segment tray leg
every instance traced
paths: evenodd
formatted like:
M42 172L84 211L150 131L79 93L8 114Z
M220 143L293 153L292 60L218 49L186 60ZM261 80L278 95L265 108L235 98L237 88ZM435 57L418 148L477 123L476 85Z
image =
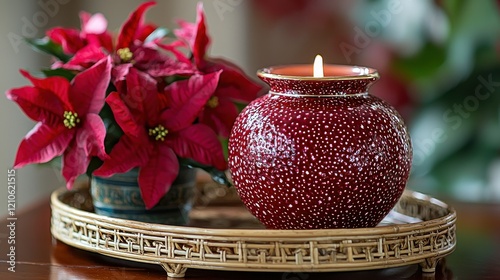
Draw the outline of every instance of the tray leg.
M421 263L420 264L423 273L435 273L436 267L440 259L436 258L427 258Z
M161 263L161 265L167 273L168 278L169 277L176 278L183 278L187 269L187 267L186 267L181 264L175 264L165 263Z

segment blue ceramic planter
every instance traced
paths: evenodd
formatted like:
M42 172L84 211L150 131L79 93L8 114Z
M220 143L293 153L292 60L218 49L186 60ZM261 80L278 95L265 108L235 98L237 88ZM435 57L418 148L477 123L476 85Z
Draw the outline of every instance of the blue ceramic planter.
M145 210L145 205L142 199L137 181L138 173L138 169L133 169L128 172L114 175L108 178L93 176L91 180L91 192L93 200L94 209L97 214L112 217L152 223L175 225L186 225L189 221L188 216L191 209L194 197L196 169L181 168L178 176L169 191L160 201L156 206L149 210Z

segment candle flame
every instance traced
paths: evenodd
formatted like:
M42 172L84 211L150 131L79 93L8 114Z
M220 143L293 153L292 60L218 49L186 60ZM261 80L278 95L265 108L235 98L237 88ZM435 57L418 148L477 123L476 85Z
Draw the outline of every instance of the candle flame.
M314 62L313 71L313 76L316 77L324 77L323 64L323 59L321 55L316 55Z

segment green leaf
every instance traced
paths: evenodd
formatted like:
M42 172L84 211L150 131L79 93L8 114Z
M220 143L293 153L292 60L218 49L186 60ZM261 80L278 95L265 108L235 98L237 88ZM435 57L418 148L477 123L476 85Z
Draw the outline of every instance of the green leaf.
M229 153L228 149L229 139L227 138L221 138L220 136L219 140L222 146L225 159L226 158L228 158Z
M43 69L42 72L45 76L46 77L60 76L65 78L69 81L71 81L76 75L77 74L73 71L61 68L57 68L59 69Z
M186 158L180 158L179 160L180 164L191 168L199 168L205 171L210 174L213 180L218 183L221 184L225 185L229 187L232 186L224 171L221 171L213 167L201 164L197 162L192 159Z
M99 114L103 120L106 126L106 128L111 122L115 122L114 115L112 110L110 106L106 103L105 103Z
M112 110L106 103L99 114L103 120L106 130L106 136L104 142L105 148L107 153L110 153L115 144L119 141L120 137L123 135L123 131L116 122Z
M188 79L189 78L188 76L172 75L173 76L168 76L164 78L165 83L168 85L169 85L175 82Z
M97 157L93 157L90 162L88 167L87 168L86 175L90 178L92 178L92 173L103 164L103 161L101 160Z
M422 49L417 55L395 61L393 66L396 73L401 73L406 77L410 77L413 79L426 79L433 76L440 68L441 65L446 61L447 55L446 48L441 47L434 44L428 43Z
M236 106L238 111L241 112L242 112L243 109L248 105L247 103L235 102L234 101L235 106Z
M146 44L154 41L154 40L163 38L170 35L171 33L169 29L161 27L159 27L155 30L148 36L147 37L144 42Z
M106 97L111 93L117 91L117 90L114 84L110 82L106 91Z
M59 45L50 40L48 37L45 37L41 39L35 39L25 38L25 40L34 50L42 52L51 55L55 57L63 62L68 62L71 57L63 52L62 47Z

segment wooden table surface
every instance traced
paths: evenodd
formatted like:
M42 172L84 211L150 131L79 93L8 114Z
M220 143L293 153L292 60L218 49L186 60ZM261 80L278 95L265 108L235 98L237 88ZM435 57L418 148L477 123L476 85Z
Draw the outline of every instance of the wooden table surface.
M96 254L76 249L57 241L50 236L50 205L48 200L16 213L15 244L15 272L10 272L8 259L9 249L8 238L10 233L7 218L0 219L0 279L167 279L166 274L160 266L139 264L106 258ZM236 279L240 280L255 279L305 280L322 279L487 279L500 279L500 204L481 204L449 203L456 209L458 218L457 227L457 250L440 264L434 276L422 274L417 264L393 269L338 273L277 273L231 272L188 269L185 279Z

